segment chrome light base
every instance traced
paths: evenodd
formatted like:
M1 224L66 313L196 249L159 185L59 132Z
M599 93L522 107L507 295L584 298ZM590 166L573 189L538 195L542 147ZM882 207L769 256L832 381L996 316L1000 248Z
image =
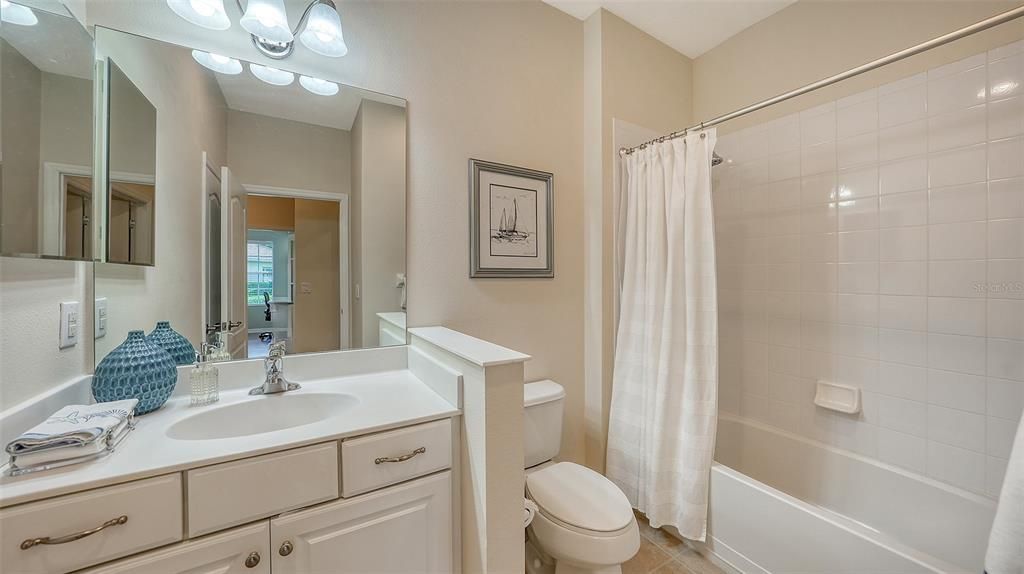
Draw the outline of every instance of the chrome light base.
M292 54L294 50L294 41L286 43L277 42L260 37L253 34L250 34L253 45L258 51L269 58L276 60L281 60L286 58Z

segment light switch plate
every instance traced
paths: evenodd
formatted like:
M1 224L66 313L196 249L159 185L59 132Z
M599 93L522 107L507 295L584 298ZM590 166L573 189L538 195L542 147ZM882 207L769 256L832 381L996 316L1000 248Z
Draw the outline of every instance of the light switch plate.
M103 297L104 298L96 298L95 302L94 329L94 338L98 339L104 337L106 334L107 322L107 298Z
M59 348L63 349L77 345L80 325L79 303L76 300L71 302L61 302L60 308Z

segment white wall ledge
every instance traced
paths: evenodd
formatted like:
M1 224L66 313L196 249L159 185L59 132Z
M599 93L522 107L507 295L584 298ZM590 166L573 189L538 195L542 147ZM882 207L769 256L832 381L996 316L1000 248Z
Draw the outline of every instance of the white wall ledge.
M489 367L515 363L521 363L531 359L531 356L440 326L413 328L408 330L410 334L445 350L470 363L484 368Z

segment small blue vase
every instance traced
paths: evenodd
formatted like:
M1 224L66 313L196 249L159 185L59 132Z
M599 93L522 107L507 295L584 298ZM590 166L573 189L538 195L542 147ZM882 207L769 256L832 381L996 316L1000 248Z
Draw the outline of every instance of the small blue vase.
M168 321L159 321L156 325L155 329L146 336L146 341L157 346L161 347L171 355L177 365L190 365L194 363L196 358L196 352L194 348L187 338L172 329Z
M159 346L148 343L142 330L129 331L126 340L107 355L96 368L92 383L92 392L96 402L103 402L135 398L139 400L135 413L141 415L155 410L161 407L171 395L177 380L177 372L174 360L168 352Z

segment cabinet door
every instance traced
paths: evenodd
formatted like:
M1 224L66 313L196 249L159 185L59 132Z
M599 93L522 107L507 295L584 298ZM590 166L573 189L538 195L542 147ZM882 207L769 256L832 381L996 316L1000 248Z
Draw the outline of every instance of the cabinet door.
M350 499L324 504L317 507L280 516L271 520L273 574L405 574L451 572L452 561L451 471L445 472Z
M227 531L119 560L79 574L270 574L271 570L269 521L264 521L256 524Z

